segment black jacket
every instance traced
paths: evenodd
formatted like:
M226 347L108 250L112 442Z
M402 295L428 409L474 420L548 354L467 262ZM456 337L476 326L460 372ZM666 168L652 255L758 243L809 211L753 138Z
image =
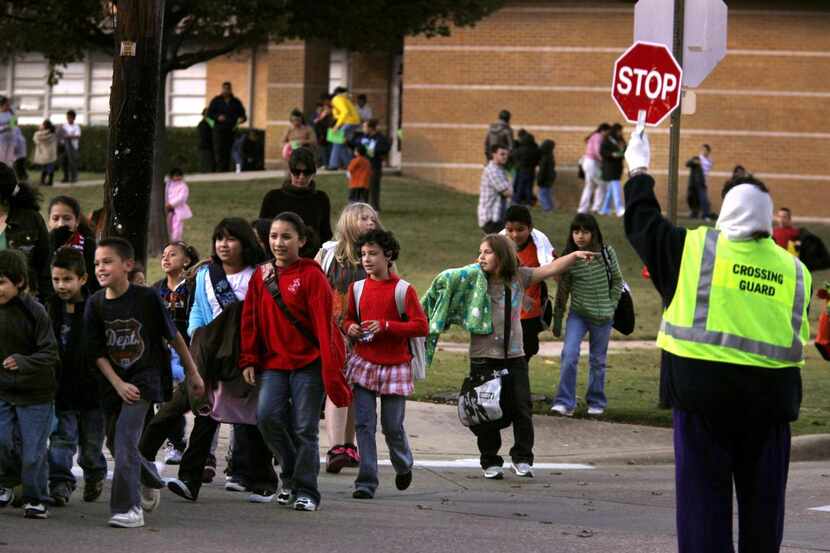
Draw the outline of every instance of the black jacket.
M222 95L217 95L210 102L207 115L214 121L214 129L229 131L235 128L240 118L246 118L245 109L240 100L236 97L232 95L227 102ZM225 115L225 120L220 122L217 118L221 115Z
M290 211L299 215L307 226L313 230L315 235L308 242L301 252L301 256L313 258L322 243L331 240L333 235L330 222L331 206L329 198L325 192L317 189L313 181L308 188L298 188L290 185L290 181L286 181L282 188L270 190L262 200L259 218L264 219L272 219L281 212Z
M95 360L86 354L86 343L84 333L84 314L87 294L82 301L74 304L74 311L70 316L70 327L66 346L59 345L60 363L57 373L58 388L55 400L57 411L89 410L101 407L99 390L103 377L95 364ZM55 295L48 301L48 310L56 340L60 340L63 320L64 301Z
M623 154L625 150L625 143L616 141L609 136L602 141L600 148L602 180L607 181L615 181L621 179L623 168Z
M513 149L512 157L517 169L524 172L533 173L540 160L540 150L532 135L527 134L522 136L516 144L514 151Z
M539 187L546 188L551 187L555 181L557 176L555 159L554 154L554 143L550 140L544 140L541 144L539 149L540 153L539 169L537 175L537 183Z
M213 150L212 129L207 120L204 118L197 124L197 130L199 138L199 150Z
M772 369L691 359L663 352L661 371L661 401L669 406L719 419L725 424L743 424L762 421L775 423L793 421L798 418L802 394L800 368ZM686 228L676 227L663 217L653 189L654 181L650 175L642 174L630 179L625 185L626 212L624 220L627 237L647 267L652 280L666 307L670 304L676 291L686 234Z
M52 294L50 262L51 258L50 238L44 221L39 212L31 209L12 208L8 214L7 221L6 237L9 248L19 250L25 254L28 262L29 272L29 291L37 295L42 302Z
M28 294L23 294L0 306L0 360L4 360L9 356L14 356L18 366L17 370L9 370L0 365L0 400L16 405L31 405L52 402L56 391L56 368L59 362L58 348L49 318L44 308Z

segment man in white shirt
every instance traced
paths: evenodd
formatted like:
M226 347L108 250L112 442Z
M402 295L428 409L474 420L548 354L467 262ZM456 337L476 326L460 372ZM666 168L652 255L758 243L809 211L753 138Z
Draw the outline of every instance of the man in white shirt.
M75 122L76 118L76 114L74 110L69 110L66 115L67 122L61 126L59 134L60 143L63 148L62 165L64 173L62 182L77 182L78 178L79 152L81 129L79 125Z
M373 111L371 107L367 102L367 96L364 94L359 94L357 97L357 106L360 117L362 122L366 122L373 118Z

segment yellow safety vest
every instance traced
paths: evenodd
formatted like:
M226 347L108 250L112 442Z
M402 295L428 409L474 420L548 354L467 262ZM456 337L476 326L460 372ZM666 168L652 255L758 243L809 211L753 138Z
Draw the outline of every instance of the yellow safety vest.
M811 275L799 260L777 246L771 239L739 241L730 241L711 228L702 227L686 233L677 288L670 305L664 312L657 343L660 348L681 357L770 368L804 366L804 347L809 339L809 323L807 309L811 285Z

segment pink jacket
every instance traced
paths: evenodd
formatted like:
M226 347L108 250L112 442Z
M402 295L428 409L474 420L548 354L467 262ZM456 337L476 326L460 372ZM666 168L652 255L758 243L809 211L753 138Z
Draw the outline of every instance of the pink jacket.
M189 187L183 179L177 181L165 178L166 188L166 200L174 209L173 215L181 220L192 218L192 212L187 202L189 195Z
M589 138L586 145L585 156L592 159L599 161L601 160L600 151L600 147L604 138L600 132L595 132Z

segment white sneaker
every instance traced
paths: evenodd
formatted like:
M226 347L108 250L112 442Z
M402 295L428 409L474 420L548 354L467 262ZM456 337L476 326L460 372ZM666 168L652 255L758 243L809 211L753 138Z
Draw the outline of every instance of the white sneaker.
M224 488L226 491L237 492L243 492L248 491L248 488L241 483L235 480L231 479L226 482Z
M556 404L552 406L551 411L552 412L559 415L569 417L573 416L574 410L572 409L570 410L562 404Z
M517 463L511 463L511 467L516 476L520 477L524 477L531 478L534 476L532 468L528 463L521 462Z
M266 490L252 490L251 494L247 497L248 502L255 503L270 503L274 498L276 494L273 490Z
M318 507L317 503L312 499L308 497L298 497L293 505L293 509L299 511L316 511Z
M139 528L144 526L144 519L141 507L135 506L127 512L113 515L109 520L108 524L113 527L122 528Z
M160 500L160 490L141 485L140 489L141 497L141 506L143 511L150 512L154 511L159 506Z
M15 497L13 488L6 488L0 487L0 508L5 507L12 503Z
M286 505L293 504L296 500L296 494L291 490L283 488L277 493L276 500L279 505Z
M604 408L598 407L589 407L586 413L590 416L600 416L604 414Z
M164 459L164 463L168 465L178 465L181 463L183 452L177 449L171 445L167 447L167 452Z
M504 472L501 466L491 466L484 469L483 474L485 479L495 480L499 480L503 478Z

